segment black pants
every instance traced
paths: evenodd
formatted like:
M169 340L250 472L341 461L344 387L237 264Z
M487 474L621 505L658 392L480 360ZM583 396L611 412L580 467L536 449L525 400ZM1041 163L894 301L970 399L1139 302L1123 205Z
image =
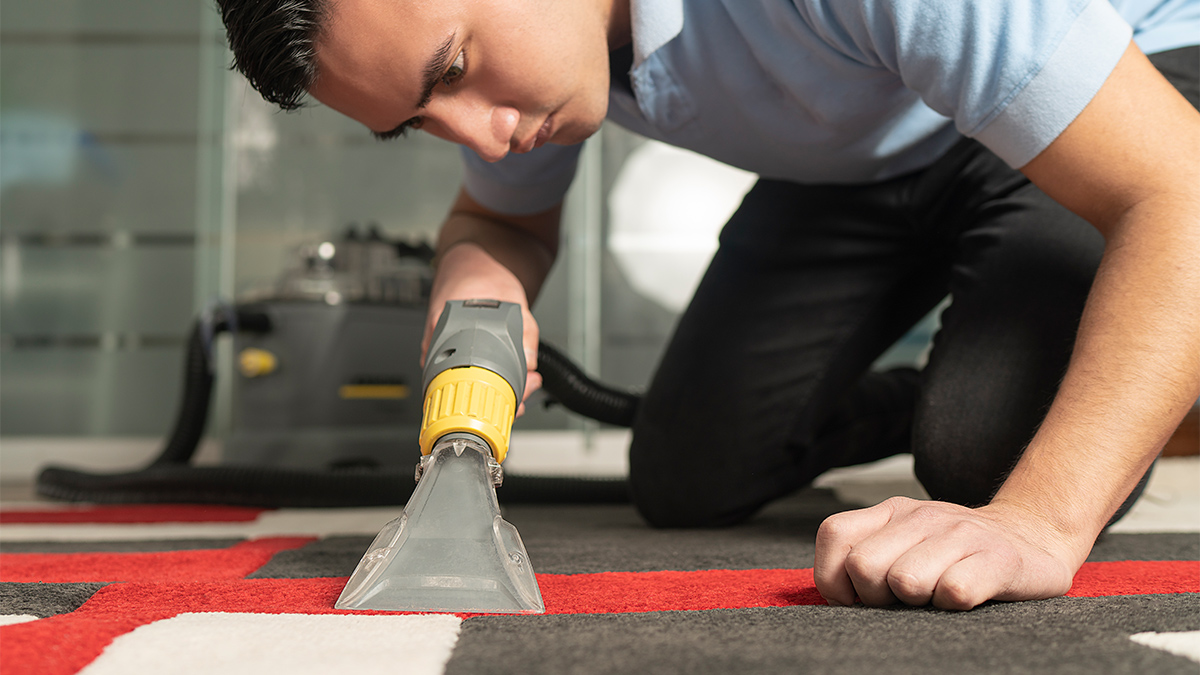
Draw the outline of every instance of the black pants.
M636 506L650 523L660 526L724 525L744 520L767 502L805 486L826 470L912 451L918 478L933 498L968 505L985 504L998 488L1041 423L1066 369L1083 307L1104 248L1104 240L1090 224L1066 210L976 142L965 138L931 167L878 185L810 186L760 179L722 232L717 253L680 322L639 411L630 452L631 480ZM868 372L871 362L947 295L951 297L924 371ZM1195 103L1196 47L1154 56L1155 64ZM1120 512L1128 508L1144 486L1145 478Z

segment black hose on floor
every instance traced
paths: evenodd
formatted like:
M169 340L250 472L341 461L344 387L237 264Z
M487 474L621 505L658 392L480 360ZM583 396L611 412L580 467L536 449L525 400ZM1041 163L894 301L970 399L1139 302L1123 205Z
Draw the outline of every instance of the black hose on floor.
M407 502L415 486L413 472L392 470L329 472L243 466L200 466L159 464L139 471L117 474L99 474L51 466L42 471L37 484L39 495L67 501L103 503L170 503L215 504L276 508L307 508L397 506ZM504 504L627 503L630 499L625 478L561 477L507 475L497 493Z

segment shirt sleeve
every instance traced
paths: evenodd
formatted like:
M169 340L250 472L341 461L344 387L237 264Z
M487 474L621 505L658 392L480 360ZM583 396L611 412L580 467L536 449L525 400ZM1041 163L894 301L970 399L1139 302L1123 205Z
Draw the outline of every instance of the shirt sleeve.
M564 197L574 177L582 144L567 146L559 146L547 144L528 153L522 154L511 153L499 162L488 163L466 146L460 148L464 164L464 186L468 194L482 205L498 212L510 215L527 215L544 211L558 204Z
M1013 167L1022 167L1047 147L1086 107L1120 59L1132 37L1132 29L1107 0L859 0L814 0L797 4L826 41L852 59L891 70L931 108L953 120L959 132L979 140Z

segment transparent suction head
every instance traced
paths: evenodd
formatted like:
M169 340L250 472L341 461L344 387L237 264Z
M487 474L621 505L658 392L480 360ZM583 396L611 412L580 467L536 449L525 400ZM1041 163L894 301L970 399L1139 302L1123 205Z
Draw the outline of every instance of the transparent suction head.
M499 470L486 444L467 436L440 440L418 468L420 479L402 515L382 529L352 574L335 606L340 609L452 612L509 613L544 613L544 605L528 555L515 527L501 517L494 485Z

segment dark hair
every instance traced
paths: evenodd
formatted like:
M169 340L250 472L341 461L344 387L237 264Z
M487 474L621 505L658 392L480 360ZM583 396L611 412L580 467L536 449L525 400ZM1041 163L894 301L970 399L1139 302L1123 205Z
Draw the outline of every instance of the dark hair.
M286 111L300 108L305 95L317 76L315 60L315 44L321 33L327 16L328 0L217 0L234 58L232 67L242 73L265 100L276 104Z

